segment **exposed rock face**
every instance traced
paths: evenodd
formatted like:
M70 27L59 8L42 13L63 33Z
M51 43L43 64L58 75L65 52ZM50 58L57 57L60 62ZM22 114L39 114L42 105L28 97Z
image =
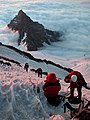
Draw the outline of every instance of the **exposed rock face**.
M36 50L40 47L42 47L44 42L48 43L49 44L51 43L49 42L54 42L59 40L60 34L58 32L49 30L44 28L45 27L41 24L37 22L33 22L21 9L18 13L19 14L15 16L8 25L9 28L13 30L18 31L20 35L19 34L18 45L22 44L21 43L21 42L25 44L27 46L27 50L32 51L32 50Z

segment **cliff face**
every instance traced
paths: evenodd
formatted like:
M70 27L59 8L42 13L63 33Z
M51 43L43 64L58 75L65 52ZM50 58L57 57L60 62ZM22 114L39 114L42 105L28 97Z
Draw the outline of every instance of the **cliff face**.
M32 21L30 17L29 17L21 10L17 13L19 14L15 16L7 26L11 29L17 31L18 29L19 35L18 44L19 46L21 42L25 44L27 46L27 50L31 51L36 50L40 47L42 47L44 42L47 42L45 43L50 44L52 42L58 41L60 36L60 34L58 32L49 30L44 28L45 27L41 24L37 22Z

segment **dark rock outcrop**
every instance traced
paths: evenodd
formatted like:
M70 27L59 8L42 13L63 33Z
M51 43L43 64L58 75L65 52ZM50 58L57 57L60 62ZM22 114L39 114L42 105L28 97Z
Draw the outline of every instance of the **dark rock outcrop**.
M27 46L27 50L31 51L32 50L36 50L40 47L42 47L44 42L48 44L50 44L52 42L58 41L60 36L61 36L60 33L56 32L57 31L53 31L46 29L45 29L43 25L37 22L33 22L30 17L29 17L21 10L17 13L19 14L15 16L8 25L8 27L12 30L18 31L19 33L18 45L22 44L21 43L21 42L25 44Z

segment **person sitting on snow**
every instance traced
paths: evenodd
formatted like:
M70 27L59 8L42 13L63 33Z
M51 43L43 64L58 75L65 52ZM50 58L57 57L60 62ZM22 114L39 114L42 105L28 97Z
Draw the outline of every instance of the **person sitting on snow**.
M49 73L46 77L45 84L43 86L44 94L47 99L48 103L49 103L54 106L58 106L60 103L60 96L58 94L61 89L61 84L60 86L59 80L56 79L56 77L55 73L51 73L53 72Z
M74 92L75 88L77 88L78 94L78 100L81 101L82 91L81 93L82 86L87 86L87 82L86 84L84 77L83 79L83 76L80 72L76 71L72 70L74 71L69 72L71 73L67 75L64 80L66 83L70 83L70 98L74 98Z

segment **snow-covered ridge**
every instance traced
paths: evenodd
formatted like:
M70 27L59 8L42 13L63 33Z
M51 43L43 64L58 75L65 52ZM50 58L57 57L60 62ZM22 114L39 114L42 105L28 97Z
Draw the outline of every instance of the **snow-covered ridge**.
M48 105L46 100L43 94L43 90L42 88L44 81L46 77L44 74L42 78L39 78L37 74L31 71L30 70L32 68L30 65L29 71L29 72L24 71L23 67L17 66L16 64L9 61L11 64L11 66L5 66L2 64L0 64L0 109L0 120L4 120L3 119L7 120L11 119L12 120L31 120L36 120L40 119L41 120L46 119L44 120L49 120L50 116L48 115L53 114L51 115L60 113L59 107L62 105L59 106L55 114L55 109L57 108L51 106L51 109ZM64 113L62 111L63 110L63 106L60 108L61 112L64 116L65 117ZM37 89L39 86L40 92L37 91ZM0 59L3 60L5 62L7 62L8 61L4 59ZM65 72L66 74L66 71L63 71L63 73Z
M6 26L15 15L20 9L23 9L27 15L31 17L33 20L38 21L42 24L45 25L46 28L57 31L62 31L64 32L63 41L61 42L55 43L50 46L47 46L31 54L35 57L44 59L52 61L62 66L64 66L81 72L83 75L87 83L90 85L90 4L89 0L18 0L5 0L1 0L0 3L0 13L1 11L0 18L0 41L1 43L11 45L21 49L22 50L27 51L22 46L21 44L19 48L17 44L17 38L18 40L19 36L18 32L13 31L13 32L7 30ZM47 71L50 72L52 71L56 73L58 78L59 77L63 79L60 82L62 87L62 91L67 91L68 84L65 84L63 80L67 73L67 72L62 69L60 69L55 66L53 66L44 62L39 63L29 59L29 58L25 57L17 52L14 51L3 46L0 50L0 56L4 56L4 59L0 59L1 60L5 62L10 62L11 66L0 66L0 77L1 85L0 90L1 90L0 94L0 120L18 120L18 116L20 120L41 120L39 119L46 120L50 118L48 117L47 117L46 113L50 114L54 114L51 118L54 120L60 120L60 116L64 109L60 110L61 106L54 108L51 106L47 106L46 101L46 100L42 95L43 94L38 94L37 92L30 93L31 96L35 93L34 97L29 97L30 102L29 103L31 104L26 105L27 103L27 92L22 92L24 91L28 91L26 90L31 89L31 85L27 84L25 86L25 81L29 83L30 77L32 78L35 83L36 87L38 82L45 80L44 79L44 75L42 79L42 80L36 77L38 76L33 72L33 74L30 70L29 73L23 71L23 67L26 62L28 62L31 68L43 67L43 71ZM90 101L90 91L83 88L82 91L82 95ZM21 63L22 67L17 66L16 64L5 59L5 58L9 58L9 60L14 60L20 63ZM42 108L45 110L45 114L40 115L39 115L38 111L34 111L38 109L34 109L36 108L40 108L43 112ZM22 94L20 94L19 90L13 89L16 85L17 87L15 88L20 88ZM39 103L40 101L41 106L45 107L40 107L35 103ZM16 103L17 107L13 107L14 103ZM12 93L15 92L12 96L11 92L9 93L9 91L13 91ZM40 96L38 97L43 99L38 99L37 95L41 95ZM39 85L41 89L41 87L43 83ZM5 94L1 92L8 92L4 95ZM24 86L22 85L24 80ZM4 88L6 84L6 89L4 89ZM22 97L22 95L26 97L26 98ZM37 116L35 112L37 112ZM69 120L68 117L66 118ZM34 106L36 105L37 107ZM64 116L65 118L65 113Z
M42 86L43 88L44 81L46 78L46 76L44 74L40 79L37 74L37 73L30 71L30 70L32 67L32 61L28 61L30 66L29 70L29 72L24 71L23 67L18 66L16 63L13 63L9 61L11 64L11 66L5 66L2 64L0 64L0 120L32 120L53 120L53 118L59 120L61 117L62 119L60 120L70 120L70 116L64 113L63 102L57 107L54 107L48 104L44 95L43 96L43 91ZM63 80L67 74L65 70L59 69L59 71L60 77L61 75L62 80L60 80L61 86L61 91L59 92L68 92L67 89L69 85L70 84L66 84ZM90 99L90 92L84 88L83 87L83 92L82 92L84 97ZM46 65L42 66L44 65L40 63L36 65L39 66L46 67ZM51 67L50 71L51 70L53 69L50 64L49 66L48 64L47 68ZM58 73L57 71L58 71L57 67L55 67L55 73ZM39 86L40 91L39 93L37 89ZM8 61L4 59L0 59L3 60L5 62L7 62ZM23 58L24 60L24 55ZM35 65L35 62L34 63Z
M38 85L37 82L39 81L40 82L39 78L37 78L37 75L33 75L31 72L27 73L20 67L14 65L14 64L10 67L7 67L7 68L2 65L2 66L0 65L0 97L0 120L9 120L7 119L16 120L30 120L32 118L33 120L33 116L35 116L34 120L35 119L43 118L47 116L44 109L43 108L38 95L39 95L36 90L36 89ZM32 83L30 82L32 79ZM35 86L33 86L34 84L35 84ZM36 87L36 83L37 85Z
M30 65L36 69L38 68L38 66L42 68L44 70L42 71L49 72L50 72L51 68L55 68L52 70L55 71L55 69L59 69L57 70L61 69L66 71L66 73L70 72L72 69L64 67L59 64L53 62L49 60L44 59L43 61L42 59L33 57L30 53L27 53L23 51L19 50L18 49L8 45L2 45L4 44L0 45L0 49L1 49L0 53L0 57L6 58L10 61L11 61L15 62L15 60L17 64L23 66L24 63L25 65L25 62L33 63ZM59 71L58 74L59 76ZM8 50L8 54L7 52ZM49 66L49 70L48 68Z
M66 119L70 120L70 116L68 116L63 112L64 108L63 107L63 103L61 104L57 107L55 107L48 105L46 99L43 94L43 90L42 87L46 78L46 77L44 74L42 78L40 78L38 77L37 73L30 71L30 69L35 68L41 67L43 70L44 71L51 72L55 72L58 78L61 78L60 82L61 84L61 91L59 92L68 92L67 89L69 85L70 84L67 84L63 81L65 77L68 73L63 67L59 67L54 64L54 65L44 61L39 59L35 59L32 55L30 60L30 54L23 52L17 49L12 47L13 46L0 45L0 56L2 56L1 60L4 62L8 62L12 65L10 66L5 66L2 64L0 64L0 108L0 120L10 120L8 119L15 120L53 120L53 116L56 120L56 118L62 118L62 120ZM75 60L71 62L74 66L73 68L76 70L82 71L87 83L89 84L89 78L90 64L89 59L85 59L85 60L82 59L81 61ZM82 92L83 96L89 100L90 100L90 91L83 88ZM29 72L24 71L24 65L27 61L28 62L30 67L29 70ZM15 63L18 62L19 62L22 67L19 66ZM37 89L39 86L40 92L37 91ZM11 61L13 60L16 61L16 62ZM5 58L9 58L10 59L5 59ZM29 58L28 56L29 54ZM51 114L51 118L50 116Z

